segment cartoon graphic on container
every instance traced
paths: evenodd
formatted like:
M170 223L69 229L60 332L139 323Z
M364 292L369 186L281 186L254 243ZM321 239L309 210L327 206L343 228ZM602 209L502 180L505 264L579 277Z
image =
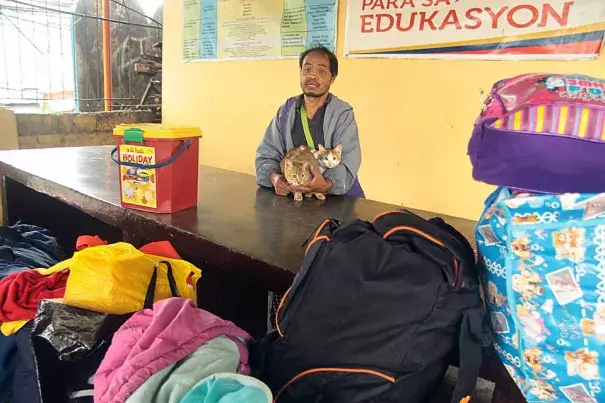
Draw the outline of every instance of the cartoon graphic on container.
M537 343L543 342L550 333L546 327L545 328L544 320L537 311L529 307L522 305L517 305L516 310L519 321L525 330L527 337Z
M519 274L513 274L512 279L513 290L521 294L522 298L529 300L544 294L544 289L541 284L542 280L541 276L535 272L531 270L525 269Z
M567 367L568 375L573 376L579 376L586 380L590 380L599 379L599 370L598 353L595 351L591 351L586 348L582 348L574 352L565 352L565 359L567 363Z
M538 398L542 401L554 401L557 397L557 392L553 386L541 380L530 379L529 382L530 388L529 392Z
M149 170L138 168L128 168L125 174L121 180L128 180L133 182L137 184L146 184L152 180L152 174L148 173Z
M574 276L571 268L568 267L546 274L546 280L557 301L560 305L564 305L582 298L584 294L581 288L577 282Z
M605 194L600 194L592 198L586 200L578 206L576 207L581 207L582 204L584 205L584 212L583 219L588 220L597 218L602 216L605 212Z
M558 91L566 88L566 83L564 79L564 78L556 76L548 76L538 81L539 83L544 85L547 90L552 91Z
M489 246L497 244L501 242L490 225L487 225L479 227L477 229L482 236L483 236L485 244Z
M584 243L585 237L585 229L581 228L575 228L571 227L557 232L553 232L553 245L556 251L556 259L560 260L567 259L575 263L579 263L584 261L585 251Z
M130 199L134 199L135 197L135 189L129 185L124 183L122 191L125 198Z
M561 391L572 403L597 403L597 400L589 394L584 384L575 384L559 388Z
M526 349L523 354L524 359L527 365L532 371L535 377L542 381L555 379L557 375L551 370L547 369L544 365L548 358L544 356L542 351L539 348L535 347L534 348Z
M132 167L121 165L120 169L122 184L122 201L125 203L153 208L157 208L156 191L156 170L144 167L155 164L155 149L150 147L127 145L121 145L119 149L120 156L120 160L126 162L140 164L140 167Z
M500 209L497 205L493 205L486 211L485 215L486 219L496 218L501 225L505 225L507 221L506 218L503 213L501 207Z
M526 363L532 370L535 375L540 374L547 371L542 362L542 351L538 348L531 348L524 351L523 356Z
M596 337L601 343L605 343L605 304L598 304L596 310L593 315L593 318L582 318L580 322L580 327L582 334L586 337Z
M528 235L526 233L520 237L515 239L511 242L511 247L514 254L518 256L523 260L529 259L531 256L531 250L530 246L529 246L531 242Z
M507 298L504 295L500 294L497 288L496 284L489 280L487 290L488 288L488 299L489 303L498 307L499 308L503 307L506 302Z
M538 222L539 221L539 217L535 214L529 214L525 215L515 214L512 220L513 224L517 225L528 224L534 224Z
M492 312L491 315L491 319L494 332L499 334L508 333L510 332L510 330L507 319L506 318L502 313L498 312Z

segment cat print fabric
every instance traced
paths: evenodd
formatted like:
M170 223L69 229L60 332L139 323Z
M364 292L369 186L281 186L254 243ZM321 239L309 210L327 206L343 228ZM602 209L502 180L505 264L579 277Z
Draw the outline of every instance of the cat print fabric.
M483 284L492 324L495 348L509 373L530 403L547 402L596 403L605 401L605 194L572 194L556 195L523 193L504 188L500 188L487 199L485 210L476 228L476 237L482 270Z

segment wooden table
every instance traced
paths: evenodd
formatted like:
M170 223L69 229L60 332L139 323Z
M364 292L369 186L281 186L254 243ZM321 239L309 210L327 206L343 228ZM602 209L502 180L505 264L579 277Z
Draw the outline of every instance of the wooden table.
M199 201L197 208L168 215L160 215L124 209L120 206L117 166L110 158L111 147L88 147L9 151L0 151L0 173L3 177L2 207L4 223L12 224L19 220L48 228L58 236L67 250L73 250L76 238L83 234L98 235L111 242L123 240L138 246L149 241L170 240L181 255L202 269L203 275L199 290L201 306L236 323L256 336L264 334L266 327L267 291L283 292L290 284L301 263L304 252L302 245L310 233L327 217L345 221L357 217L370 221L376 214L401 207L373 201L342 197L330 197L324 202L314 199L296 203L290 198L276 197L272 191L258 188L252 176L204 166L200 167ZM440 215L472 241L475 222L471 221ZM411 210L426 218L437 215L429 212ZM495 363L496 371L502 372L502 368Z

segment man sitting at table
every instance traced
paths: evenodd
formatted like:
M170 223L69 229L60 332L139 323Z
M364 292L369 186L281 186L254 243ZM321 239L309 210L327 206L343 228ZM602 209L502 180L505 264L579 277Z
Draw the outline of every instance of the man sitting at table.
M295 191L364 197L364 193L357 179L357 175L361 162L361 154L357 126L352 107L329 92L338 74L338 61L336 56L325 47L315 47L302 53L299 58L300 74L300 84L304 95L289 99L278 111L268 128L257 150L255 163L257 183L261 186L275 189L276 195L285 196ZM340 165L326 171L323 176L317 171L313 172L313 181L303 189L296 189L290 186L281 172L280 163L290 149L304 145L315 148L320 144L327 148L332 148L342 143L342 159Z

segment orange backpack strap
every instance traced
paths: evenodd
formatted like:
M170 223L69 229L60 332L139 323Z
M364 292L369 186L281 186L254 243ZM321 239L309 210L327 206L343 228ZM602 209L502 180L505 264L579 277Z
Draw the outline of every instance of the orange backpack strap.
M91 247L107 245L107 242L97 236L84 235L79 237L76 242L76 250L81 251L87 248Z

